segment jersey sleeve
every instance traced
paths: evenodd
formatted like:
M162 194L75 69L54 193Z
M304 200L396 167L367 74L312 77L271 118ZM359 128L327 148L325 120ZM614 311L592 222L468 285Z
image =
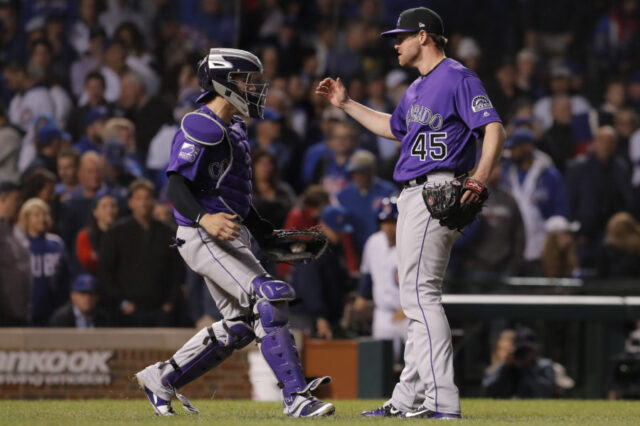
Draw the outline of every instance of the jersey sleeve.
M204 154L205 146L199 144L192 141L188 140L180 130L173 139L170 158L166 173L169 175L175 173L183 176L190 181L194 181Z
M492 122L501 122L499 115L493 106L479 78L475 76L468 76L463 79L459 83L455 93L455 105L460 117L469 129L475 129Z
M407 132L406 119L406 113L405 98L404 95L400 102L393 112L390 118L390 127L391 131L395 137L399 140L403 139Z

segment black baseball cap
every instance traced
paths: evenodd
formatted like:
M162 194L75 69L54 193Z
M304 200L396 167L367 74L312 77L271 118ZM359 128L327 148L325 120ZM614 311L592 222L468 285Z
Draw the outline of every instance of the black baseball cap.
M417 32L424 29L427 33L430 33L444 36L444 26L441 17L434 11L425 7L418 7L405 10L400 15L397 22L396 29L391 30L381 33L381 37L391 37L397 34L402 33Z

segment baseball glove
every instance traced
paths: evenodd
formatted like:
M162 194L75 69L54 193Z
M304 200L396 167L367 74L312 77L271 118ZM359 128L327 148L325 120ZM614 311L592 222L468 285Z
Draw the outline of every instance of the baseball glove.
M265 238L261 246L263 257L267 260L277 262L297 262L306 263L318 259L325 251L328 245L328 239L319 229L295 230L291 230L277 229L269 236Z
M438 184L425 184L422 191L422 195L427 208L433 218L438 219L441 225L453 230L461 230L474 220L475 216L481 211L484 203L488 199L489 193L482 183L468 177L459 177L449 182ZM479 195L479 200L475 202L471 202L461 203L460 200L466 191L472 191Z

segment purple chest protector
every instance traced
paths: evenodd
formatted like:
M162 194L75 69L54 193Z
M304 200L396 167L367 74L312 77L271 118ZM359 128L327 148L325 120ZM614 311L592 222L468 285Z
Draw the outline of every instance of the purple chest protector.
M245 125L242 120L234 118L232 124L228 126L216 115L205 106L198 110L188 114L182 119L181 128L174 138L168 172L179 173L191 181L191 189L196 199L208 213L227 212L245 218L250 209L252 187L250 182L252 177L249 145L247 141ZM192 225L191 221L176 212L176 218L179 224L188 226Z

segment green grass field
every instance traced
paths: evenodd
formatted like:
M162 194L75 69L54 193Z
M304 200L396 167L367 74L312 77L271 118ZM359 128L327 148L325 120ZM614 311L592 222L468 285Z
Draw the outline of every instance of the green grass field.
M151 408L146 400L123 401L117 400L87 400L83 401L0 401L0 425L38 425L43 424L63 426L69 424L93 425L97 424L176 425L190 425L197 424L242 426L292 424L298 422L334 425L373 424L377 425L388 424L413 423L437 420L385 419L362 418L358 413L378 405L383 401L371 400L336 401L336 415L327 418L311 419L289 419L283 416L279 403L236 401L218 401L206 400L194 401L194 405L200 409L201 415L192 415L183 410L178 402L173 402L178 416L163 418L153 416ZM550 425L592 425L613 424L640 425L640 402L628 401L546 400L530 401L465 399L462 404L464 418L462 424L484 425L507 424Z

